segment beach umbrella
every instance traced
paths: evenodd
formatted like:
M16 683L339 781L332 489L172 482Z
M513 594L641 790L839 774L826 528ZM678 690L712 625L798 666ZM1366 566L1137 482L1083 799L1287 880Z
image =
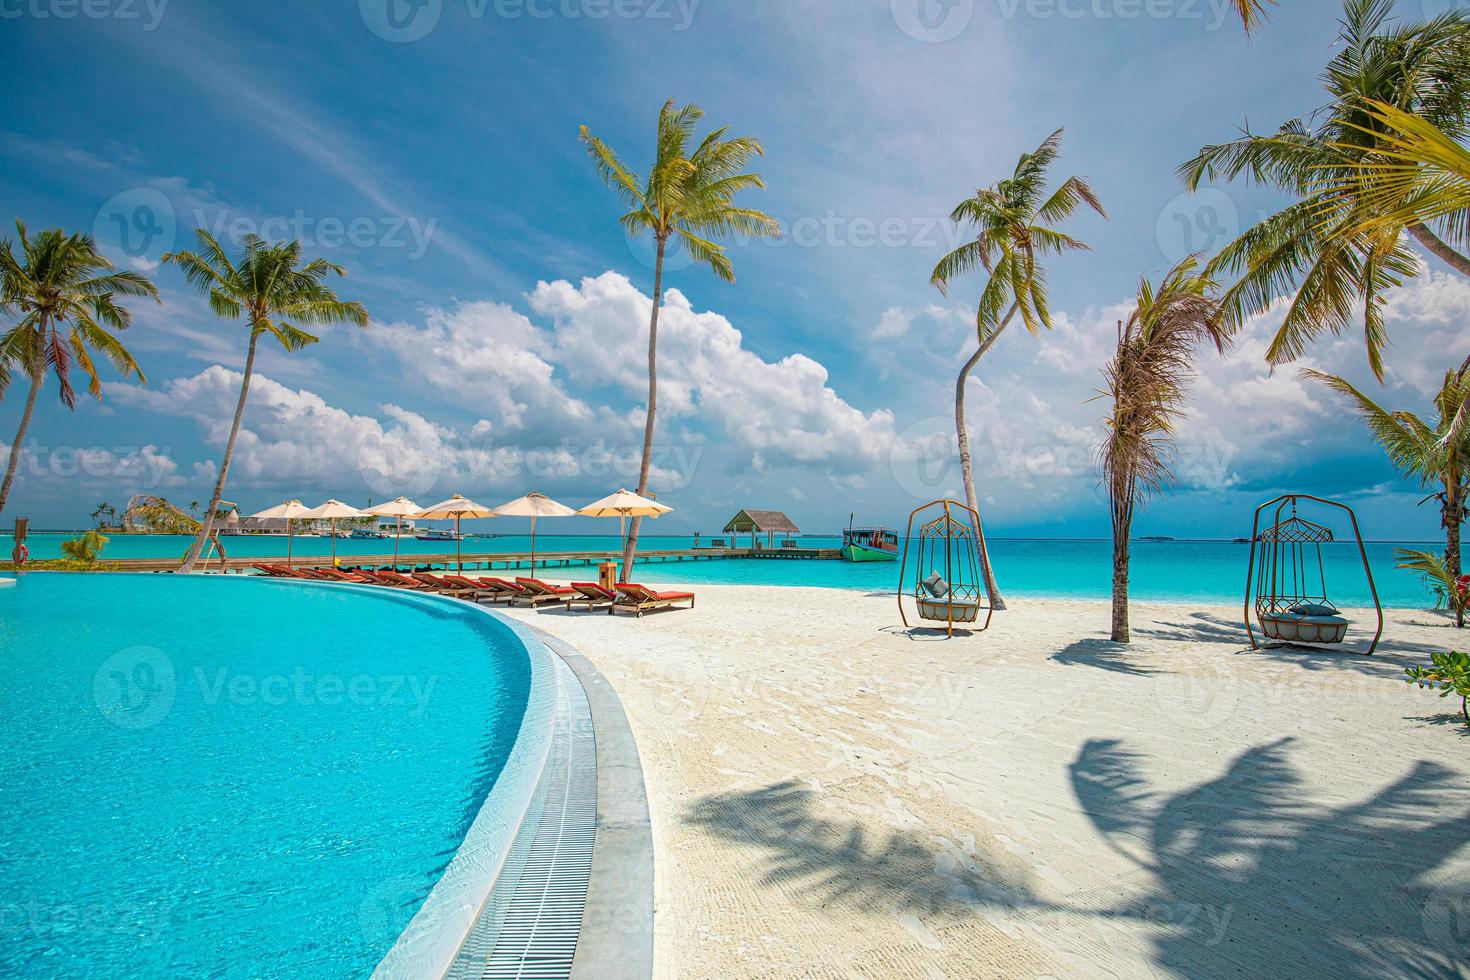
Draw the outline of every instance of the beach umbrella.
M460 525L461 519L473 519L490 518L499 516L494 509L476 503L456 493L451 499L426 508L414 516L423 519L453 519L455 523L456 553L457 572L463 573L462 565Z
M580 516L608 517L617 516L620 520L620 536L626 547L626 519L630 517L649 517L656 518L662 514L672 512L672 508L624 489L620 490L577 511Z
M311 519L328 519L330 523L330 528L332 543L332 563L334 567L337 563L336 550L336 530L335 521L340 518L359 518L371 515L334 499L330 499L318 507L310 509L304 516Z
M500 516L529 517L531 521L531 570L534 577L536 564L535 555L535 537L537 519L544 517L553 518L575 516L576 511L537 492L533 492L515 500L498 506L494 509Z
M288 533L288 568L292 564L293 520L308 517L309 509L298 499L294 499L252 515L253 519L265 520L272 519L285 519Z
M418 505L405 497L401 496L394 500L384 504L368 508L366 512L374 516L383 517L392 517L396 519L394 562L395 568L399 561L399 544L401 536L401 523L403 517L414 517L420 514L422 510Z

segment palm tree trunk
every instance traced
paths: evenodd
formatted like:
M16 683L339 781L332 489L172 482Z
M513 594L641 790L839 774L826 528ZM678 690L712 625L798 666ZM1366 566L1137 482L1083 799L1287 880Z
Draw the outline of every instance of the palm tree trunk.
M1462 573L1461 550L1461 528L1466 516L1463 489L1458 480L1458 474L1453 474L1451 479L1445 481L1446 492L1442 509L1442 523L1445 529L1446 539L1445 565L1452 576L1459 577Z
M637 493L641 496L647 494L654 435L657 399L657 332L662 290L662 276L666 245L666 238L658 238L651 317L649 330L648 361L649 388L642 455ZM635 516L624 544L620 581L627 583L631 574L641 526L641 517Z
M1113 569L1111 632L1112 642L1129 643L1131 639L1129 615L1129 572L1132 508L1131 493L1128 488L1113 486L1112 491Z
M1470 277L1470 257L1461 254L1453 249L1426 226L1420 223L1408 225L1408 230L1415 239L1437 257L1466 277Z
M3 513L17 470L24 440L32 419L39 392L44 382L44 365L38 364L31 372L31 385L16 436L10 448L6 471L3 482L0 486L0 513Z
M999 325L980 345L963 367L957 379L955 401L955 420L966 503L971 510L979 514L978 500L974 480L971 454L966 422L965 401L967 382L971 373L1009 324L1017 311L1017 306L1013 304ZM982 578L993 609L1004 611L1007 607L999 591L988 552L982 521L977 518L975 524L976 545Z
M252 329L237 406L214 489L199 531L180 570L183 574L192 572L203 548L213 532L214 517L221 501L245 407L252 376L258 338L258 334Z

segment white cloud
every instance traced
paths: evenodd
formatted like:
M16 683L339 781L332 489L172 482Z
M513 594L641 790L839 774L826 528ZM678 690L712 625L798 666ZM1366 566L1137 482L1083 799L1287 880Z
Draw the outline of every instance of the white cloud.
M667 291L659 323L659 414L662 421L697 415L701 422L719 426L735 446L759 455L765 464L806 465L847 473L869 469L883 459L895 436L892 413L885 409L866 413L847 402L830 385L827 367L802 354L791 354L771 363L745 347L742 333L721 314L695 310L680 290ZM622 275L609 272L575 286L565 281L538 284L530 299L533 311L554 321L554 356L573 380L593 386L611 385L635 400L646 394L646 333L652 302Z

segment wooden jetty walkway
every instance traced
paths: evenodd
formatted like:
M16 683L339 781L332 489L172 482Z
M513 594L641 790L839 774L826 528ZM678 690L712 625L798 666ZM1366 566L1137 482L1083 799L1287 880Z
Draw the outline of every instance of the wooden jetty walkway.
M727 559L798 560L841 560L840 550L833 548L707 548L639 551L637 558L638 564ZM442 553L401 553L396 563L397 568L451 568L460 563L466 570L485 571L530 569L531 553L464 553L457 558L454 552ZM594 567L603 561L620 561L621 552L538 552L535 557L535 568L540 569ZM206 571L250 572L257 563L285 563L284 556L231 556L222 561L215 557L197 567ZM163 572L178 569L180 558L104 560L102 564L109 570L136 572ZM389 554L339 554L336 562L339 566L389 568L395 567L394 555ZM331 567L334 559L329 555L294 555L290 563L299 567ZM228 553L230 539L225 538Z

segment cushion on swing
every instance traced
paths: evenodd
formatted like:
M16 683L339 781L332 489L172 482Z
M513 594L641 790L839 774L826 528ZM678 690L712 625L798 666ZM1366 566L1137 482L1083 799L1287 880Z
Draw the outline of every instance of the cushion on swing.
M1338 615L1338 611L1334 606L1314 603L1304 603L1291 607L1290 612L1302 616L1325 616L1329 617Z
M934 572L920 583L929 594L936 598L942 598L949 594L950 588L948 584L938 572Z

